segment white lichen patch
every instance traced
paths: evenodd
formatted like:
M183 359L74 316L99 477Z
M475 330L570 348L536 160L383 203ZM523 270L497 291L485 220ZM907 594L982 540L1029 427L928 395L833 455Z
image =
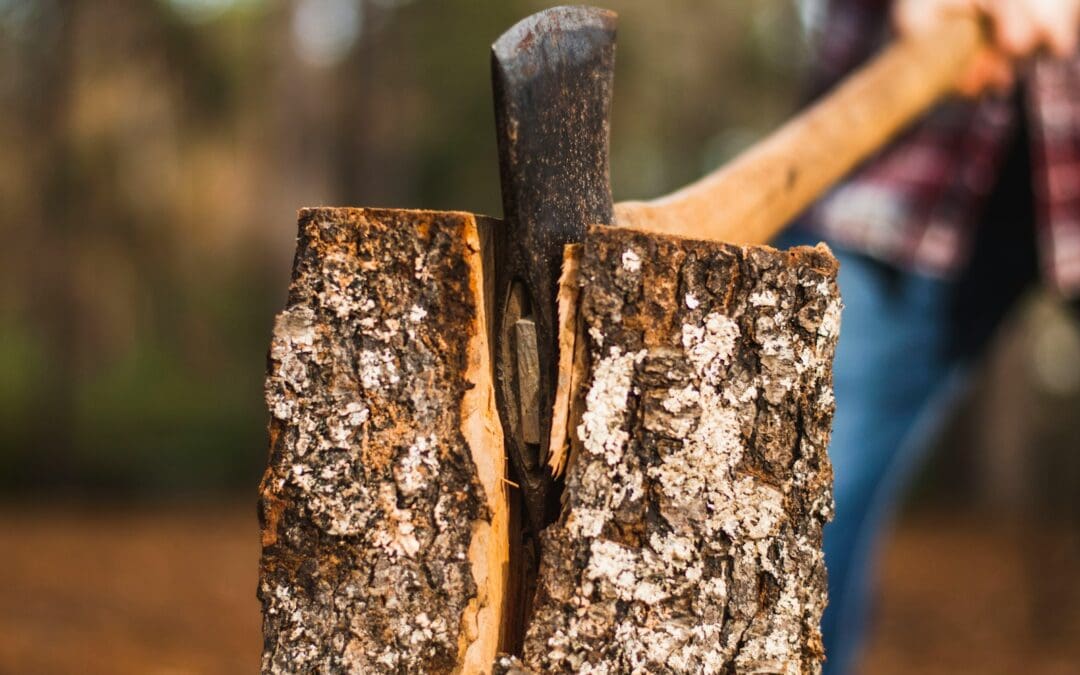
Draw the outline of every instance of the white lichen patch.
M594 581L599 581L610 586L607 590L602 590L602 594L616 597L622 600L632 600L641 581L639 573L637 555L632 551L615 543L601 540L594 540L591 545L591 554L584 578Z
M566 526L576 538L591 538L599 536L603 530L604 526L611 518L611 513L605 502L604 508L575 507L568 516Z
M431 270L427 264L426 255L421 253L417 255L414 260L414 278L421 283L428 283L433 279Z
M428 486L430 479L437 475L439 467L438 451L435 435L419 436L414 443L403 453L399 457L394 466L394 478L398 489L398 493L407 497L413 497Z
M821 324L818 329L818 334L821 338L828 339L834 339L838 337L840 328L842 305L838 297L834 297L829 302Z
M594 369L592 383L586 398L586 409L577 428L578 436L586 452L603 457L609 465L614 465L620 460L629 436L624 424L634 365L643 359L646 351L624 354L619 348L613 347Z
M740 335L740 327L731 318L715 313L711 313L705 317L703 324L687 324L682 326L682 345L686 351L687 356L699 373L707 373L714 380L731 358L737 341Z
M633 249L628 249L623 252L621 259L622 263L622 268L626 271L632 273L638 273L641 269L641 258Z
M380 350L363 350L358 356L358 367L362 386L367 389L377 389L385 385L392 385L400 382L400 376L396 362L395 354L388 349Z
M758 307L776 307L778 300L776 293L770 290L751 293L748 299L751 305Z

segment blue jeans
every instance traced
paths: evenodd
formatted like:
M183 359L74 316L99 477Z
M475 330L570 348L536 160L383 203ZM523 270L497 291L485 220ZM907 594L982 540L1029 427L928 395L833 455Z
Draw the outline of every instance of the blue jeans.
M835 516L824 532L825 556L829 579L829 603L822 621L827 675L845 675L852 671L866 636L875 550L927 448L928 441L963 386L968 366L984 349L1004 315L1037 276L1030 170L1025 132L1022 128L1013 143L996 188L984 211L967 265L955 279L943 280L903 271L833 244L833 250L840 262L839 285L845 308L833 367L836 409L829 452L834 468ZM817 243L819 237L796 228L781 236L779 246Z
M900 271L872 258L834 246L833 251L840 262L838 281L845 307L833 369L836 409L829 452L834 468L835 516L823 535L829 579L829 602L822 625L827 657L825 673L835 675L850 673L864 641L868 621L875 550L927 448L928 441L963 386L968 365L983 349L1003 316L1035 276L1033 233L1013 221L985 227L968 271L959 279L949 281ZM795 230L782 236L779 246L817 243L817 237Z
M831 598L822 623L828 659L826 673L848 673L862 645L867 625L874 551L926 446L925 437L954 387L945 383L961 379L946 347L942 333L949 324L949 283L940 280L891 272L876 261L838 249L840 264L839 286L846 306L834 366L834 382L837 404L830 451L835 473L834 494L836 507L833 521L827 526L824 540ZM929 404L936 398L942 400L940 405Z
M845 306L834 364L836 410L829 452L834 468L835 515L823 534L829 581L829 602L822 624L827 657L825 672L831 675L850 673L866 636L875 550L928 446L928 440L961 390L971 357L979 353L999 321L1034 273L1026 263L1011 270L1018 273L1009 291L991 286L976 305L966 305L966 284L901 272L868 257L833 247L840 264L839 285ZM811 243L813 237L790 232L779 244Z

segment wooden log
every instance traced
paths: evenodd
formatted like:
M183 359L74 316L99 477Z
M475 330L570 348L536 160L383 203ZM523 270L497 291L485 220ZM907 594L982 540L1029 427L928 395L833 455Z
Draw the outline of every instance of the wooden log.
M259 491L263 550L258 591L264 614L263 672L488 672L496 657L502 622L508 534L502 434L495 414L488 341L483 258L492 222L469 214L357 209L309 209L300 212L298 245L287 306L275 323L265 395L271 414L269 463Z
M833 410L831 367L841 308L835 280L838 264L824 246L781 252L765 247L740 247L595 226L589 233L581 259L581 332L576 336L586 354L585 376L578 396L562 517L541 536L542 561L534 615L526 636L523 667L537 672L818 673L823 656L818 623L826 601L826 578L821 549L822 527L831 514L831 469L826 453ZM501 672L520 672L521 664L505 664Z
M466 214L356 209L312 209L300 213L300 234L288 304L275 323L267 383L272 454L261 487L263 546L259 592L264 614L263 672L729 672L817 672L822 656L818 624L826 595L820 531L831 510L831 471L825 454L832 411L830 364L840 319L835 261L824 248L777 252L595 226L568 268L560 296L565 357L560 365L560 433L571 445L553 465L569 464L562 518L543 534L540 578L521 658L495 657L502 646L518 643L519 598L513 573L513 514L504 476L503 438L494 408L489 345L492 221Z

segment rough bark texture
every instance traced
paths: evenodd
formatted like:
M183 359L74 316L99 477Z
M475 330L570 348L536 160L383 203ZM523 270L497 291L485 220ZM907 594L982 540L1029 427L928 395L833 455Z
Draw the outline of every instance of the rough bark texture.
M270 462L261 486L262 554L259 589L264 615L263 672L451 673L469 663L487 671L495 658L501 618L507 540L502 437L494 414L481 261L488 223L468 214L351 209L302 210L298 245L287 308L276 318L265 394L272 418Z
M826 579L821 550L822 527L831 514L831 469L826 454L833 407L831 361L839 327L840 303L835 282L837 263L824 247L781 252L765 247L746 248L595 227L588 235L581 265L583 336L588 358L561 520L545 531L536 612L526 637L524 666L538 672L627 673L818 673L822 656L819 622L826 600Z

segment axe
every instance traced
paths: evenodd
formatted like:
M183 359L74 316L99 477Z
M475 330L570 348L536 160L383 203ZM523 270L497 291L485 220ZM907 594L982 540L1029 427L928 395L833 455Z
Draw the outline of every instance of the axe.
M522 20L495 41L492 51L493 82L504 215L508 225L496 244L495 303L495 356L496 396L514 476L521 483L528 523L536 533L557 516L558 501L551 498L554 479L543 458L549 444L558 370L558 314L556 296L565 245L582 242L588 225L604 224L695 238L746 244L765 243L839 179L948 93L983 43L983 28L975 17L956 17L925 37L896 42L819 101L726 166L680 190L654 201L613 204L609 175L609 118L613 80L616 14L608 10L579 6L551 8Z

